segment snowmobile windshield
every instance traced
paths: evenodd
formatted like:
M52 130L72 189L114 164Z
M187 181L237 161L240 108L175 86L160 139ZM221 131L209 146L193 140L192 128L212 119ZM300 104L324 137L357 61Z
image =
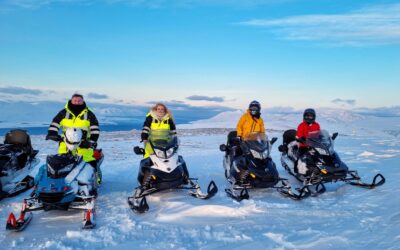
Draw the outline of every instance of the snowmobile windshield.
M48 155L46 159L48 175L49 176L53 178L59 178L64 177L69 174L76 165L77 161L76 157L71 154L62 154L60 155Z
M253 156L255 158L261 159L265 159L269 157L270 151L270 144L267 136L265 133L257 132L252 132L243 136L243 140L250 152Z
M329 134L326 130L319 130L317 131L313 131L308 134L308 138L307 139L306 144L312 147L316 150L317 150L319 154L324 155L330 155L334 153L333 144L332 140Z
M164 129L162 130L151 130L150 133L149 137L149 141L151 144L155 153L158 157L166 159L171 157L177 149L178 147L178 141L176 135L170 132L172 131Z

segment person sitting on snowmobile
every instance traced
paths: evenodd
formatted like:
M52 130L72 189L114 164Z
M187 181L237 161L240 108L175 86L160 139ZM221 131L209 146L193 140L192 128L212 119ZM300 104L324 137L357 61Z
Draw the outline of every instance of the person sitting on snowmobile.
M157 103L157 104L153 106L149 113L147 114L144 122L142 131L141 135L141 139L143 142L145 147L145 151L144 158L148 158L153 152L151 147L148 143L149 134L151 130L164 130L162 129L170 130L172 134L176 135L176 126L172 117L172 114L165 105L161 103Z
M67 146L58 133L60 128L61 128L64 134L67 128L79 128L83 130L85 139L76 150L76 154L83 156L83 160L93 166L97 172L97 164L93 154L96 147L100 132L98 120L92 110L88 108L82 95L75 93L67 103L64 109L61 110L53 119L49 127L47 137L46 135L46 140L51 139L49 140L59 141L58 154L66 154L68 151ZM101 178L98 174L98 183L101 183Z
M233 131L228 134L228 140L227 145L232 146L237 146L242 138L252 132L258 132L265 133L264 121L261 117L261 106L259 102L254 100L249 105L248 109L245 114L243 114L238 123L236 127L236 131L237 132ZM240 155L241 151L237 148L235 155Z
M308 136L310 132L316 131L320 130L320 125L316 121L316 114L315 109L309 108L304 111L303 116L303 122L299 124L297 129L296 136L297 140L301 141L299 144L298 156L297 169L298 173L306 175L310 174L312 171L311 167L312 165L312 159L308 153L308 146L304 143Z
M237 137L241 138L245 135L250 133L251 132L265 132L264 122L262 118L261 117L261 106L259 102L257 101L252 101L249 105L247 112L241 117L237 125Z

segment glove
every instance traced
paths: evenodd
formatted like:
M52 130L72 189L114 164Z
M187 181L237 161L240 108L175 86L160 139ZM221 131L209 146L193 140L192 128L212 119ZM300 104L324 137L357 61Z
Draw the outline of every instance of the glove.
M45 140L52 140L58 142L62 141L62 137L59 135L58 134L56 135L47 134Z
M286 152L284 153L288 152L288 146L285 144L281 145L278 147L278 149L280 152Z
M85 148L87 149L92 147L92 143L88 140L84 140L80 143L79 147L81 148Z
M296 138L296 141L301 143L305 143L306 142L306 138L304 137L299 137L301 138Z

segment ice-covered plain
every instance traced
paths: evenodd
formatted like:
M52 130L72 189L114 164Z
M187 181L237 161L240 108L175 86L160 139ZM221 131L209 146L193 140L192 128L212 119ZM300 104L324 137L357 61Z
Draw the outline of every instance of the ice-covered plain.
M140 157L133 154L132 147L139 144L139 131L102 133L99 145L104 151L106 157L102 166L104 181L100 189L97 201L97 227L92 230L84 230L80 228L81 212L61 211L36 212L31 223L25 231L19 233L5 232L5 224L9 212L19 210L21 200L29 195L29 191L13 198L0 201L0 249L203 249L400 249L400 186L397 182L400 178L400 145L398 135L382 130L374 134L369 133L372 127L368 130L337 127L341 135L337 138L335 148L352 170L358 170L361 177L368 182L378 171L386 177L386 184L373 190L367 190L341 183L327 184L327 193L301 201L295 201L282 196L273 190L250 191L251 199L239 203L227 197L223 190L227 186L222 167L222 154L218 149L220 144L225 142L228 129L220 128L202 128L196 125L180 126L179 134L180 142L180 153L186 161L192 177L199 177L200 183L204 189L210 180L215 180L220 190L216 196L207 201L194 199L184 191L166 191L151 196L148 200L151 209L144 215L135 214L129 209L126 200L137 183L136 179ZM34 148L40 150L39 157L43 160L47 154L56 152L55 142L44 141L44 136L34 135L32 139ZM266 123L269 137L279 137L277 145L281 144L281 134L286 127L279 128L279 121L276 125ZM275 146L272 152L272 156L282 177L287 177L293 185L299 184L286 174L280 164L279 153ZM331 133L335 128L335 122L329 125ZM358 123L352 119L352 124Z
M382 118L367 116L346 112L338 117L330 114L328 109L320 117L320 124L332 132L337 131L341 134L335 141L336 150L351 169L357 170L366 183L378 172L386 176L386 184L373 190L367 190L341 183L327 184L327 193L301 201L295 201L282 196L273 190L250 191L251 198L240 203L229 199L223 191L227 186L222 167L222 154L219 150L219 144L226 142L226 134L241 115L241 111L224 112L210 119L179 126L180 152L186 161L192 177L198 177L203 189L211 179L217 182L220 192L209 200L196 200L183 191L167 191L152 195L148 200L150 207L148 213L141 215L135 214L129 209L126 199L137 185L136 179L140 157L133 154L132 147L139 144L139 131L102 133L99 145L104 151L105 157L102 167L104 179L97 201L97 227L91 231L80 229L81 212L61 211L36 212L30 226L21 233L5 232L5 225L8 213L20 209L22 198L29 196L29 191L18 196L0 201L0 233L0 249L207 249L400 249L400 199L398 195L400 171L399 117ZM296 114L279 115L265 116L268 137L279 137L271 156L277 165L281 177L288 178L294 186L300 184L287 175L280 164L280 157L276 145L280 145L283 129L295 127ZM54 142L44 140L44 135L32 135L33 147L40 150L39 157L43 161L47 154L55 153L57 146Z

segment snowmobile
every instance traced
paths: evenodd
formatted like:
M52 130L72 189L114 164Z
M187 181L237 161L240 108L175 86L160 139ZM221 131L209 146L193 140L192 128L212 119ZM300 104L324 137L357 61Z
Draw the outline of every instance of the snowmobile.
M63 136L51 137L45 138L57 141L65 141L69 153L65 154L48 155L46 159L46 164L42 166L35 178L34 189L29 198L24 199L18 220L13 213L10 213L7 222L6 229L13 231L22 231L30 222L33 216L31 212L41 210L47 211L52 210L67 210L72 209L83 210L83 223L82 227L85 229L93 228L95 224L94 218L95 200L97 196L97 190L98 186L95 168L84 161L82 156L78 156L75 152L85 138L81 129L73 128L67 128ZM94 149L94 157L96 160L98 170L99 169L104 157L101 149Z
M310 132L307 139L301 138L296 138L296 130L286 130L283 135L283 144L279 148L281 155L281 161L282 165L287 172L298 180L303 183L303 187L308 187L313 196L320 194L326 191L324 184L333 182L342 181L351 185L372 189L385 183L385 177L380 173L374 176L372 183L363 183L357 171L353 170L349 170L348 166L342 161L334 149L333 143L339 133L334 133L331 137L326 130L321 130ZM299 151L298 141L308 146L308 151L302 155ZM300 157L302 158L305 163L300 165L299 161Z
M277 141L275 136L270 142L265 133L257 132L252 132L244 135L242 139L238 138L236 131L231 131L228 135L228 143L220 145L220 150L225 153L223 161L223 165L225 172L225 176L230 184L230 188L224 189L228 196L238 201L245 199L249 199L248 189L259 188L274 188L280 193L293 199L298 200L302 199L308 196L309 192L307 188L302 189L295 192L292 190L286 179L280 178L275 164L270 156L271 147Z
M218 189L214 181L209 182L206 194L202 193L197 178L190 178L185 161L181 155L177 155L179 146L177 137L168 130L151 130L149 134L149 138L147 147L151 148L152 153L148 157L141 160L137 179L138 179L139 186L135 188L133 196L128 197L128 203L131 209L137 213L143 213L149 210L149 206L146 199L148 195L164 190L173 189L183 189L190 190L189 194L194 197L201 199L208 199L212 197L217 193ZM137 146L133 148L136 155L145 155L145 150Z
M15 129L8 132L5 136L4 144L0 144L0 200L3 198L14 196L27 190L33 187L34 178L39 168L39 159L35 158L39 151L32 148L31 144L30 137L26 130L19 129Z

